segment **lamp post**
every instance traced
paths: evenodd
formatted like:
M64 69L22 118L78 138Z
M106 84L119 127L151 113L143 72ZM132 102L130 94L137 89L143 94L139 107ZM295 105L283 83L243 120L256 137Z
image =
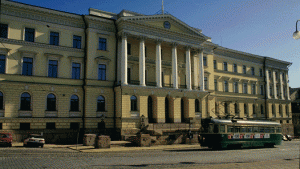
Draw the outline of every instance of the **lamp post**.
M298 39L300 38L300 33L297 29L297 24L299 20L297 20L296 23L296 30L293 34L293 38L297 40Z

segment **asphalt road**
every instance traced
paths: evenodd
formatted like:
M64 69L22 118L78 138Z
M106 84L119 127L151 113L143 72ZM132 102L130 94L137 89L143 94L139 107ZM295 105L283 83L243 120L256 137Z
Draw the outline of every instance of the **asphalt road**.
M0 147L0 168L211 168L264 168L300 168L299 158L300 154L299 149L300 141L293 140L289 142L283 142L283 144L274 148L236 149L238 150L212 150L204 148L199 148L172 150L148 150L124 152L84 153L66 148L34 148L14 147L8 148Z

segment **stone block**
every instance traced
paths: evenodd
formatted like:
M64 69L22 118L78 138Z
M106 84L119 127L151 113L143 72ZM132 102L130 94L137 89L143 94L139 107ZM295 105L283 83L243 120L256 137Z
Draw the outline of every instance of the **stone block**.
M102 136L98 136L98 138L96 140L95 148L100 148L98 149L103 148L110 148L110 142L111 140L109 136L101 135Z
M141 134L140 137L139 142L139 146L142 147L150 147L151 145L151 138L149 134Z
M83 146L94 146L95 144L96 134L85 134L83 138Z

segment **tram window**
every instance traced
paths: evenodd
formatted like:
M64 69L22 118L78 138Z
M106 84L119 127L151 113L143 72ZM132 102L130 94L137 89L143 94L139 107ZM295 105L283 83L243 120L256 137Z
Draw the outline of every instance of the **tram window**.
M266 127L268 128L265 128L265 133L270 133L270 127Z
M253 127L253 132L258 132L258 127Z
M219 126L217 125L215 125L213 131L215 132L213 133L218 133L219 131Z
M247 127L247 131L248 133L252 133L253 129L252 127Z
M225 133L225 126L224 125L220 125L220 133Z
M227 132L233 132L233 126L227 126Z
M234 129L235 133L239 133L240 131L240 127L235 127Z
M244 127L241 127L241 132L245 133L247 130L246 129L248 128Z
M276 128L276 133L281 133L281 127L277 127L279 128Z
M275 131L274 127L271 127L270 129L270 133L275 133Z
M264 127L260 127L259 130L260 133L264 133L265 129L264 131Z

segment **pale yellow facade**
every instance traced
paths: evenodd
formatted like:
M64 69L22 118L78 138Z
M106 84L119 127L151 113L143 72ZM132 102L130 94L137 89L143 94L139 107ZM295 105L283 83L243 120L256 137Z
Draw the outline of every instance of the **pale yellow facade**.
M1 26L7 33L1 34L0 43L1 66L6 67L0 75L0 91L2 95L3 108L0 112L0 118L1 130L13 131L17 138L25 132L63 133L68 130L77 131L74 127L79 127L82 133L95 133L110 134L113 139L124 139L139 132L142 125L149 125L147 130L160 133L191 129L195 131L199 129L201 119L206 117L223 118L227 116L233 116L241 118L276 120L286 126L283 131L291 134L292 118L288 87L288 67L291 63L267 57L259 56L225 48L212 43L210 38L202 34L201 30L189 26L171 15L157 15L147 16L128 11L122 11L118 14L92 9L89 15L79 15L32 6L9 1L1 1ZM30 107L25 106L29 97ZM48 108L49 104L54 104L55 108ZM30 36L30 31L34 30L34 35ZM271 77L266 76L270 71ZM102 125L104 121L106 131ZM56 43L55 36L59 37ZM31 66L33 71L28 72ZM53 63L58 63L53 68Z

